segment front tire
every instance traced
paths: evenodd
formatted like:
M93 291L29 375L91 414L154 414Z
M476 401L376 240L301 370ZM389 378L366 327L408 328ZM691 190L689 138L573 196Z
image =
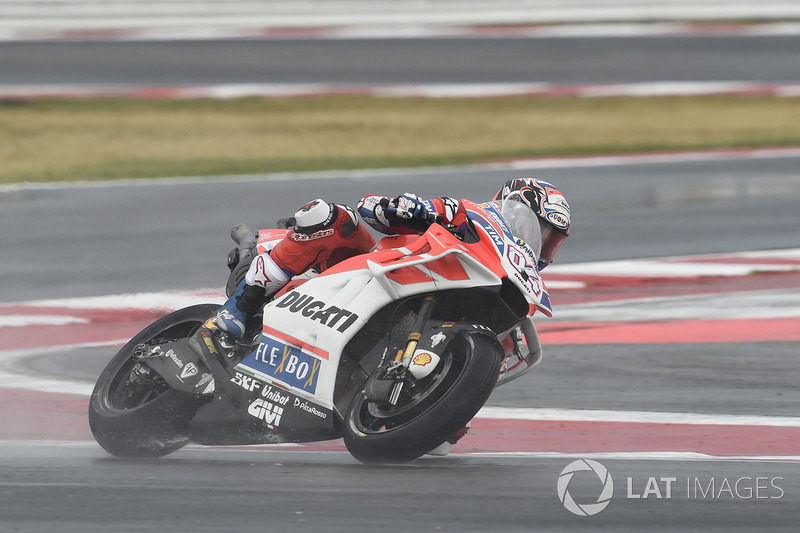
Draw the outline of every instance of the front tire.
M504 356L502 346L496 338L485 333L467 332L455 338L444 350L439 365L431 375L417 382L412 393L402 395L396 405L368 400L365 394L359 394L351 403L345 416L344 441L349 452L358 460L365 463L399 463L411 461L435 448L466 425L477 413L486 401L494 388Z
M101 374L92 393L89 408L89 424L95 440L110 454L122 457L157 457L166 455L189 443L186 430L190 421L203 402L194 395L172 389L158 374L136 361L133 356L134 348L139 344L152 345L189 337L220 307L216 304L201 304L178 310L158 320L143 330L117 352Z

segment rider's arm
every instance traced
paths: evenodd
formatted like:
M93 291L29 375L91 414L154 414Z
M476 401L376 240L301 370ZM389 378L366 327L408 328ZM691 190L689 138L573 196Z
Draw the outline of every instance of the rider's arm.
M392 199L378 195L366 195L358 204L358 211L365 222L379 232L390 235L418 233L425 230L430 224L430 215L437 215L441 217L441 224L466 227L467 218L465 209L459 201L449 197L444 197L424 200L410 193L405 193L399 197ZM422 205L414 209L413 205L403 210L403 204L409 204L409 198L411 204L417 202ZM404 217L398 214L398 209L405 213Z

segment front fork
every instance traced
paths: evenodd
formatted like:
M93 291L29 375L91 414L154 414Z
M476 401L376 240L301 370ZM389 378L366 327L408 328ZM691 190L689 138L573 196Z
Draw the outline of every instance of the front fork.
M405 383L405 379L410 375L408 369L422 334L423 329L439 302L439 300L436 296L430 295L424 298L411 331L407 338L406 344L404 349L399 349L394 360L390 364L385 377L396 380L390 393L388 401L391 405L396 405Z

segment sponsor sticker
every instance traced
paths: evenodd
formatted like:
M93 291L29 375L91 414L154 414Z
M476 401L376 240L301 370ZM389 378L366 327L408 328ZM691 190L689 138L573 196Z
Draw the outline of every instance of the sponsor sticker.
M408 369L415 378L421 379L429 375L439 363L440 358L436 353L421 349L415 351Z
M568 225L569 220L566 216L561 213L555 211L551 211L547 213L546 217L552 224L558 228L562 229L566 229Z
M190 362L183 367L179 378L184 379L194 376L198 373L198 367L194 363Z
M492 225L492 224L479 214L473 211L468 211L468 213L470 220L485 231L500 254L504 253L505 245L504 239L501 235Z
M176 365L178 369L184 368L184 364L182 360L178 356L174 350L170 349L165 355L166 358L170 360Z
M425 366L431 363L433 359L430 353L426 352L419 352L412 360L412 364L418 366Z
M250 415L263 421L268 428L276 430L278 429L284 409L280 405L273 403L261 398L254 400L248 408L248 412Z
M340 308L315 299L313 296L304 294L297 291L292 291L284 296L276 305L277 308L286 308L289 312L299 314L313 321L319 322L322 325L340 332L345 332L358 319L358 315L346 309Z
M442 342L446 340L447 336L445 335L441 332L437 332L435 335L431 336L430 341L431 339L431 347L434 348L439 344Z
M321 230L310 234L306 234L295 232L290 234L289 237L293 240L297 242L303 242L322 238L330 236L335 232L333 228Z
M210 332L205 330L201 330L200 335L209 352L216 355L218 352L212 339ZM212 327L216 328L216 324Z
M315 357L303 351L299 348L265 334L262 337L262 342L257 351L246 359L243 364L274 378L282 383L313 394L316 390L321 361Z
M328 415L325 411L318 409L315 405L308 402L300 400L299 398L295 398L294 403L294 407L297 409L301 409L309 413L322 419L326 419Z

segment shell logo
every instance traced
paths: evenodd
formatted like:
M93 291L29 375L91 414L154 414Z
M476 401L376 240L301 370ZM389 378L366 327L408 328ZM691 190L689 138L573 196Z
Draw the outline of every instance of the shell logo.
M424 366L432 362L432 356L428 353L423 352L416 355L412 360L412 364L419 366Z
M414 355L408 367L408 369L416 379L423 379L432 373L439 363L440 357L436 353L426 350L417 350Z

